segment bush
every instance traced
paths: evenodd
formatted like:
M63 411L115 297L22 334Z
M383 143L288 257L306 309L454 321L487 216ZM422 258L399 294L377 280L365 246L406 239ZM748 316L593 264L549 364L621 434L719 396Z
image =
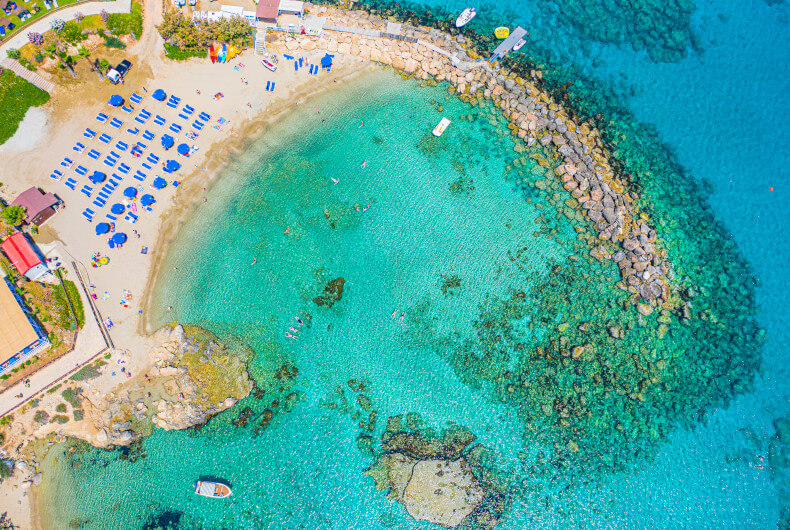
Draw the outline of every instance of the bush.
M69 420L68 416L62 415L56 415L52 417L51 422L54 423L63 424L67 423Z
M6 53L7 53L8 58L13 59L18 59L21 57L21 53L19 49L11 48L9 48Z
M130 14L108 14L106 21L107 30L116 35L130 34L134 35L135 39L139 40L142 34L142 9L139 3L133 2Z
M109 15L107 11L103 9L100 12L100 17L102 21L106 24L108 20Z
M100 360L98 360L91 364L86 366L74 374L71 378L74 381L80 381L94 379L100 375L99 368L107 364Z
M13 416L11 415L5 415L7 416L0 417L0 426L6 426L10 425L13 421Z
M53 19L50 24L50 28L57 33L58 32L59 32L63 29L66 24L62 19Z
M84 18L84 14L80 12L77 12L74 17L75 22L79 24L80 23L81 23Z
M84 412L85 411L77 409L79 410L73 410L73 415L74 421L81 421L84 417Z
M65 23L59 32L59 35L62 40L70 44L75 44L88 38L83 34L81 29L78 24L73 21L70 21Z
M33 421L39 423L43 424L47 422L49 418L49 416L45 411L39 410L34 414Z
M61 394L64 399L71 405L73 409L81 408L81 400L80 395L82 390L78 388L66 388Z
M43 56L41 53L36 53L33 58L38 63L39 63L43 62L44 57Z
M56 412L59 412L64 413L67 411L67 407L66 404L62 403L59 403L56 408Z
M27 37L28 35L28 39L31 44L39 46L43 44L44 40L44 38L42 34L37 32L28 32Z
M120 49L124 49L127 47L124 43L114 36L105 36L105 45L109 48Z

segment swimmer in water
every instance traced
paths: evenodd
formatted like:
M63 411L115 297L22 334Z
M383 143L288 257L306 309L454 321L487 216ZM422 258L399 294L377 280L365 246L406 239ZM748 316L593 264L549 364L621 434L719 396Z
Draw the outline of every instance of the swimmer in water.
M299 332L298 330L291 326L290 328L289 326L289 331L290 331L295 334Z
M398 311L396 308L391 315L391 318L395 318L398 312Z
M365 159L361 166L363 168L365 168L368 162L368 161L369 160Z
M252 261L251 265L255 265L257 262L257 257L254 257L253 262Z
M298 317L296 316L294 317L297 322L299 326L301 326L303 325L303 321Z
M337 185L339 183L339 179L332 177L331 179L334 184Z
M286 331L285 336L292 339L295 339L295 337L288 332L287 333Z
M401 321L402 322L404 318L405 314L405 312L404 312L402 313L401 313L399 317L399 321Z
M287 227L284 233L287 234L289 231L289 227Z
M359 128L362 128L364 126L364 122L365 121L361 120L361 124L360 124Z

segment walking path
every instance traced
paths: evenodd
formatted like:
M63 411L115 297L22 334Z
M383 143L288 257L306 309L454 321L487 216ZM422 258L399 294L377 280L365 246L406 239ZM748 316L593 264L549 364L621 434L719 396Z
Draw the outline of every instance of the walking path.
M18 33L0 45L0 58L6 58L8 49L18 49L29 43L27 35L30 31L43 34L51 29L50 25L52 20L59 19L66 21L73 20L78 12L86 16L100 14L103 9L108 13L131 13L132 0L114 0L112 1L94 1L81 3L54 10L42 16L32 23L26 26Z
M9 58L4 58L0 63L3 66L13 71L17 75L25 79L39 88L48 92L50 92L55 89L55 84L45 79L40 75L34 71L31 71L24 67L17 61Z
M38 394L53 386L95 359L95 358L110 348L96 348L97 344L105 343L105 338L101 329L102 324L100 315L94 313L95 319L86 313L85 324L78 334L76 343L73 349L35 372L29 376L30 386L26 387L23 380L0 393L0 416L10 413ZM85 310L92 306L90 297L84 289L79 289L80 294ZM21 393L21 398L17 397Z

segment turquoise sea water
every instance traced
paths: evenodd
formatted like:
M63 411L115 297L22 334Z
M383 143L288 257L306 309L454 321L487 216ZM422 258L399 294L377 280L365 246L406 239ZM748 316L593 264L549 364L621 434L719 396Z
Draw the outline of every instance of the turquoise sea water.
M343 407L336 386L349 401L348 379L365 380L378 418L374 439L383 431L387 416L417 412L436 430L451 422L468 427L496 455L512 481L538 485L515 493L502 527L615 528L775 528L788 501L786 471L755 468L767 453L775 418L788 414L787 255L786 167L790 155L785 147L788 73L787 4L717 2L685 8L690 15L653 17L656 36L677 28L672 46L660 38L637 39L646 32L642 5L609 17L596 2L574 5L564 1L509 6L533 32L535 50L564 67L576 66L601 89L612 87L613 117L625 110L654 127L692 179L704 179L714 212L759 277L757 319L768 335L760 373L730 405L671 433L650 457L565 493L553 486L557 481L518 464L526 433L514 407L492 397L491 382L476 387L458 374L470 375L441 352L441 345L415 337L421 308L428 307L432 337L475 338L479 305L515 290L537 289L551 262L568 256L573 224L560 220L555 237L541 236L539 197L534 190L518 191L512 141L491 109L478 110L449 97L442 87L422 87L381 72L333 96L309 103L264 136L211 189L210 199L184 228L168 259L155 307L158 323L175 319L203 326L227 340L243 340L258 354L249 370L260 382L283 361L300 367L295 387L303 398L290 414L277 412L266 430L231 425L243 406L254 408L256 423L270 400L250 398L197 432L157 433L143 442L144 460L120 460L120 453L90 450L65 458L53 451L47 485L63 502L49 507L48 519L62 524L81 518L85 528L134 528L163 526L217 528L410 528L426 526L414 522L398 504L386 500L361 473L373 461L357 450L358 421L353 406ZM190 494L196 477L215 474L232 481L235 494L230 502L221 505ZM343 298L329 310L312 302L329 281L345 278ZM428 133L443 114L455 122L443 138L435 140ZM296 314L307 322L296 342L284 337ZM454 275L462 279L456 294L442 292L443 282ZM606 27L641 19L620 38ZM524 340L543 339L524 327ZM665 50L684 47L686 58ZM522 250L518 263L507 255ZM602 41L622 39L619 47ZM718 257L711 248L711 268Z

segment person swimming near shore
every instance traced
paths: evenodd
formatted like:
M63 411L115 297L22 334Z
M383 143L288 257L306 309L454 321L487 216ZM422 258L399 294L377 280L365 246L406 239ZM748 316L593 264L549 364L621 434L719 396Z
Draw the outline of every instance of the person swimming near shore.
M257 257L254 257L253 261L252 261L251 265L255 265L257 262Z
M398 312L398 310L396 309L392 312L391 317L391 318L395 318Z
M294 334L298 334L299 332L299 330L298 330L292 326L290 326L289 329L290 332Z
M362 119L359 127L360 128L362 128L364 126L364 122Z
M303 321L297 316L294 317L299 326L301 326L303 325Z
M336 185L339 183L339 179L332 177L331 178L332 182Z
M365 168L368 162L368 159L365 159L361 166L363 168Z
M399 317L399 321L401 322L403 321L405 316L405 312L402 312Z
M295 337L288 332L287 333L286 331L285 336L292 339L295 339Z

